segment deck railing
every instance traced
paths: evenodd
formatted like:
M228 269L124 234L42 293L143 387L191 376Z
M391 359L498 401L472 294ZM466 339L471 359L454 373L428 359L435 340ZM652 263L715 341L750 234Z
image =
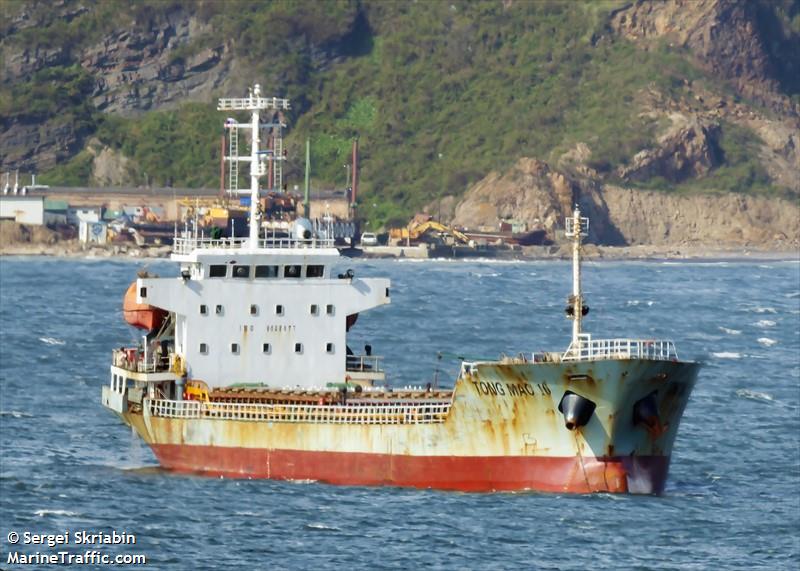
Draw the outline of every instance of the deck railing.
M254 96L246 98L220 98L218 104L218 110L248 110L253 108L286 110L290 108L289 100L284 98L278 98L274 97L266 98Z
M191 400L182 401L162 399L148 399L147 404L150 408L150 415L171 418L197 419L204 418L221 420L327 424L428 424L444 422L451 407L450 402L424 403L328 405L236 403L203 402Z
M201 404L199 401L187 400L155 399L148 399L147 402L150 408L150 415L171 418L195 418L199 417Z
M379 356L365 355L347 355L346 360L346 370L350 372L383 372L382 363L383 357Z
M605 339L594 340L588 335L581 335L578 341L572 343L562 357L562 361L578 361L622 359L678 360L677 352L672 341L666 340Z
M240 249L249 243L249 238L228 238L180 237L174 239L173 248L173 253L181 255L187 255L198 249L220 249L224 250L235 249ZM284 249L307 248L327 248L334 247L334 240L326 238L314 238L306 240L291 238L268 238L258 239L257 249Z
M112 351L112 363L114 366L128 371L140 373L152 373L169 372L171 369L169 356L160 356L154 355L150 356L145 360L143 354L134 349L116 349Z

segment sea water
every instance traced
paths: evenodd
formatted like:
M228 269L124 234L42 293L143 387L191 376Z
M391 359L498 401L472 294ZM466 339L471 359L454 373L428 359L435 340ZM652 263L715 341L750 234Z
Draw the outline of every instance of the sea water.
M666 493L660 497L518 493L475 494L391 488L339 487L311 482L277 482L174 475L158 469L151 451L99 402L101 385L108 382L111 348L136 342L140 333L124 324L121 312L122 293L142 266L161 275L175 275L173 264L163 261L1 258L0 277L0 568L17 568L6 561L10 553L85 553L85 545L53 547L25 542L22 533L126 533L135 535L136 544L87 546L103 554L144 554L153 569L796 569L800 558L800 269L797 261L695 263L673 262L598 262L584 265L585 293L591 309L584 328L598 338L629 337L675 340L680 357L705 363L677 436ZM571 326L564 316L565 299L571 288L571 267L565 262L343 261L336 271L352 268L358 276L391 277L392 304L363 314L349 336L356 353L367 343L381 356L394 386L452 385L460 358L487 358L541 350L565 350ZM9 533L20 533L19 543L9 543Z

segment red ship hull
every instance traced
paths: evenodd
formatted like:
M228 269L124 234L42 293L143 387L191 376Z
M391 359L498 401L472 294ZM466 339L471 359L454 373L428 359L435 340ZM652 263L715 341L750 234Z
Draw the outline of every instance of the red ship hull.
M179 472L239 478L265 478L281 480L308 480L345 485L387 485L477 492L531 490L547 492L588 493L597 492L626 493L662 493L667 478L669 463L669 456L634 456L600 458L507 456L494 457L416 456L367 453L320 452L192 445L154 444L152 447L162 467Z

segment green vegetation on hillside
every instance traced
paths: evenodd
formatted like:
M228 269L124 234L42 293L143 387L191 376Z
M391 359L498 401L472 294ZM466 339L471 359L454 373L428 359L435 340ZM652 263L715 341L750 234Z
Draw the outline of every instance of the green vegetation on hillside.
M609 174L655 140L659 125L640 108L641 91L652 88L670 96L688 95L685 81L703 77L689 62L688 54L666 44L644 51L614 36L607 27L608 11L626 4L621 0L512 2L451 0L412 3L363 0L244 2L234 5L205 0L191 4L192 14L215 30L172 49L170 62L179 63L226 38L241 68L264 86L266 93L291 97L288 176L290 183L302 181L303 143L311 138L314 186L343 188L353 138L359 138L361 153L361 212L374 226L405 218L416 209L444 195L458 195L490 171L506 167L523 155L553 161L581 141L591 148L590 167ZM175 110L148 112L139 117L123 118L96 112L89 103L94 79L79 65L51 67L22 85L0 88L0 120L28 120L65 117L134 161L134 183L182 186L217 186L222 115L214 110L214 102L186 104ZM142 29L186 7L182 2L114 2L83 2L88 8L71 19L51 20L46 33L28 28L15 35L27 44L41 47L69 44L73 54L117 26ZM682 184L677 191L733 190L749 192L770 187L757 158L755 134L726 124L720 144L725 163L707 178ZM52 172L49 180L89 180L92 157L86 150ZM781 0L778 20L765 23L787 29L796 24L795 2ZM643 185L673 190L657 179ZM53 93L55 85L68 86L64 93Z
M718 151L721 155L722 164L703 178L689 179L676 184L657 176L646 181L636 183L639 188L687 193L702 192L735 192L757 194L783 194L782 190L774 186L758 158L762 141L752 130L727 122L722 122L718 139Z
M575 3L536 3L519 3L506 10L501 3L428 3L424 11L404 4L386 3L369 5L369 21L385 22L386 30L378 28L371 52L325 72L309 113L301 117L294 132L299 139L309 135L315 142L324 133L323 152L315 153L315 172L326 180L341 181L345 175L341 166L349 151L348 141L358 135L364 155L363 179L367 184L361 212L379 224L400 217L443 194L459 194L493 169L504 168L523 155L553 159L581 140L592 148L592 166L608 172L653 141L654 122L630 111L638 90L650 85L667 92L695 73L681 54L668 51L645 52L625 43L610 40L594 7ZM375 112L355 127L350 119L366 97L375 103Z
M6 120L41 121L56 118L60 124L70 123L75 130L94 128L94 108L87 97L93 88L94 81L90 74L78 65L49 67L35 73L28 81L0 86L0 116Z
M133 160L139 166L134 178L137 183L164 186L213 187L218 185L222 128L222 118L213 105L192 103L173 111L162 111L150 113L138 119L108 118L100 125L97 135L101 142L108 144Z
M763 143L757 135L748 129L726 122L722 126L719 146L723 156L723 164L712 172L708 176L701 179L687 181L677 188L683 191L697 191L710 192L719 191L742 192L754 192L759 193L776 191L758 158L760 147Z

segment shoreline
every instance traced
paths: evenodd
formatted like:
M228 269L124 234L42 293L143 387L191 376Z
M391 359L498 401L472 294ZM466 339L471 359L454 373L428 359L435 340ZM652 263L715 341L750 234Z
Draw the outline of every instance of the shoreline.
M696 262L749 262L800 261L800 248L790 249L782 248L768 249L753 247L656 246L644 245L615 247L590 245L584 247L583 257L585 261L595 262L614 261ZM75 242L69 241L52 244L13 244L0 246L0 258L13 257L35 257L93 259L169 259L171 246L143 247L123 245L83 247ZM388 259L402 260L408 262L444 261L453 262L524 262L550 260L571 260L571 255L556 247L529 247L519 251L502 251L501 255L416 258L400 256L373 255L367 252L352 256L342 256L365 260Z

